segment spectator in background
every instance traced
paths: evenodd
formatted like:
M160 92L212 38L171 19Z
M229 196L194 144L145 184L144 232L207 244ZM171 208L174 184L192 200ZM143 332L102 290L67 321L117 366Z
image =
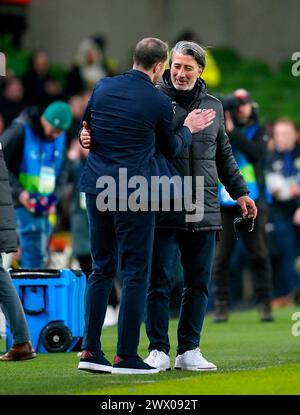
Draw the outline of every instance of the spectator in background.
M84 39L79 45L75 64L71 69L67 77L65 92L66 99L73 95L79 94L87 90L92 90L94 87L97 81L107 76L115 75L110 69L105 58L104 51L104 41L98 36L93 38Z
M98 47L102 53L103 59L103 65L106 71L108 76L114 76L120 73L119 68L120 64L117 58L114 57L107 54L107 42L106 37L102 34L97 33L91 37L98 46Z
M14 77L9 79L4 83L3 90L3 94L0 99L0 113L3 117L5 128L7 128L11 124L12 120L18 116L24 107L24 103L23 98L24 92L22 82L17 78Z
M225 110L225 126L236 160L249 188L252 199L256 201L258 208L258 213L255 225L243 220L240 225L236 225L239 235L242 239L250 255L253 283L257 306L261 321L272 321L271 300L272 290L271 286L272 274L265 227L268 219L268 215L265 195L264 164L266 155L267 135L259 122L255 105L248 92L243 89L238 89L232 93L237 105L231 111ZM223 185L219 185L219 199L221 206L222 224L224 230L221 235L217 247L214 268L215 322L224 322L228 320L230 300L229 283L229 264L236 237L233 224L236 218L240 216L238 204L229 196Z
M27 8L33 0L0 0L0 35L8 33L11 35L13 48L14 47L18 49L22 47L22 38L27 28Z
M2 253L7 253L17 251L17 237L15 229L16 228L12 202L11 191L9 186L8 173L3 157L2 147L0 142L0 180L1 184L0 201L0 305L13 336L13 345L7 353L0 357L0 361L21 361L35 358L36 354L32 347L30 340L30 335L23 308L19 297L8 272L3 268Z
M55 205L64 182L63 167L65 155L65 132L71 124L72 116L70 106L62 101L56 101L48 106L44 111L37 107L27 107L20 115L0 137L4 150L5 159L8 167L13 196L22 253L21 258L21 267L26 268L41 268L47 265L48 255L47 248L52 226L49 221L49 216L55 213Z
M60 83L52 77L49 72L49 59L47 53L42 50L38 50L33 53L31 60L30 67L23 79L24 91L24 100L26 105L39 105L37 106L45 107L52 102L61 98L62 91Z
M292 293L295 288L299 286L300 281L295 268L296 257L300 255L300 144L298 138L298 133L294 124L290 119L280 119L274 124L273 131L273 141L274 149L269 151L267 159L266 174L267 184L272 196L273 201L270 207L270 224L271 222L270 236L271 252L273 264L274 280L274 294L275 300L274 305L287 305L288 301L287 296Z

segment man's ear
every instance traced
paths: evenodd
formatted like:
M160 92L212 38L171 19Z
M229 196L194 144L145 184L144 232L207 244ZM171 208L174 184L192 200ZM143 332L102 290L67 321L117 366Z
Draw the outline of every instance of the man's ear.
M160 69L161 62L156 63L153 67L153 73L156 74Z
M204 70L204 68L203 67L199 67L199 76L200 78L202 74Z

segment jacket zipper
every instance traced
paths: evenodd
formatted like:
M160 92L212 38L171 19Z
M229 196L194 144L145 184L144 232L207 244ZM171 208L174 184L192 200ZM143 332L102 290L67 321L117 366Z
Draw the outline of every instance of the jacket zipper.
M192 203L196 203L195 202L193 194L193 186L194 182L193 178L194 178L193 158L193 141L191 145L189 148L189 164L191 177L192 193ZM201 100L200 99L196 106L193 101L189 107L187 113L188 114L191 112L193 107L198 108L200 108L201 102ZM188 225L188 230L192 232L194 232L196 231L196 227L194 222L189 222Z
M193 160L193 143L192 143L189 148L189 171L191 178L192 196L192 203L194 203L193 188L194 183L193 176L194 178ZM192 232L195 232L195 226L194 222L189 222L188 225L188 230Z

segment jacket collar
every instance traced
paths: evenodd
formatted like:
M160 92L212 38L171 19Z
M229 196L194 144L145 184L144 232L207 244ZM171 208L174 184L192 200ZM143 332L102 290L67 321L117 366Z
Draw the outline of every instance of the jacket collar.
M162 78L158 84L158 88L160 89L173 100L177 102L180 105L190 108L196 105L198 106L203 97L207 94L207 90L205 82L202 78L198 78L196 82L195 86L192 91L189 91L187 95L183 91L179 91L175 89L171 81L170 71L168 68L164 73Z
M124 73L126 74L130 74L132 75L148 81L152 83L150 84L153 84L149 76L145 73L136 69L131 69Z

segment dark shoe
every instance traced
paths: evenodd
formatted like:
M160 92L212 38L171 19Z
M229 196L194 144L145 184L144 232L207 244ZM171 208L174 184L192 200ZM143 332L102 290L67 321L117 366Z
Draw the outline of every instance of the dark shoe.
M257 305L257 309L260 317L260 321L265 322L270 322L274 321L274 316L273 318L271 304L269 301L265 301L267 302L262 302Z
M82 350L80 361L78 365L78 369L98 373L111 373L112 371L112 366L110 362L105 358L103 353L102 352L98 353L85 350L83 352Z
M223 322L227 322L229 318L229 310L228 303L225 301L219 301L215 303L214 312L214 322L219 323Z
M114 359L113 369L112 373L117 374L150 374L159 373L159 369L153 367L144 362L139 356L132 357L127 359L122 359L121 357L117 356Z
M32 359L36 357L36 354L32 346L31 342L25 342L19 344L13 345L7 353L0 357L1 362L2 361L20 361Z

